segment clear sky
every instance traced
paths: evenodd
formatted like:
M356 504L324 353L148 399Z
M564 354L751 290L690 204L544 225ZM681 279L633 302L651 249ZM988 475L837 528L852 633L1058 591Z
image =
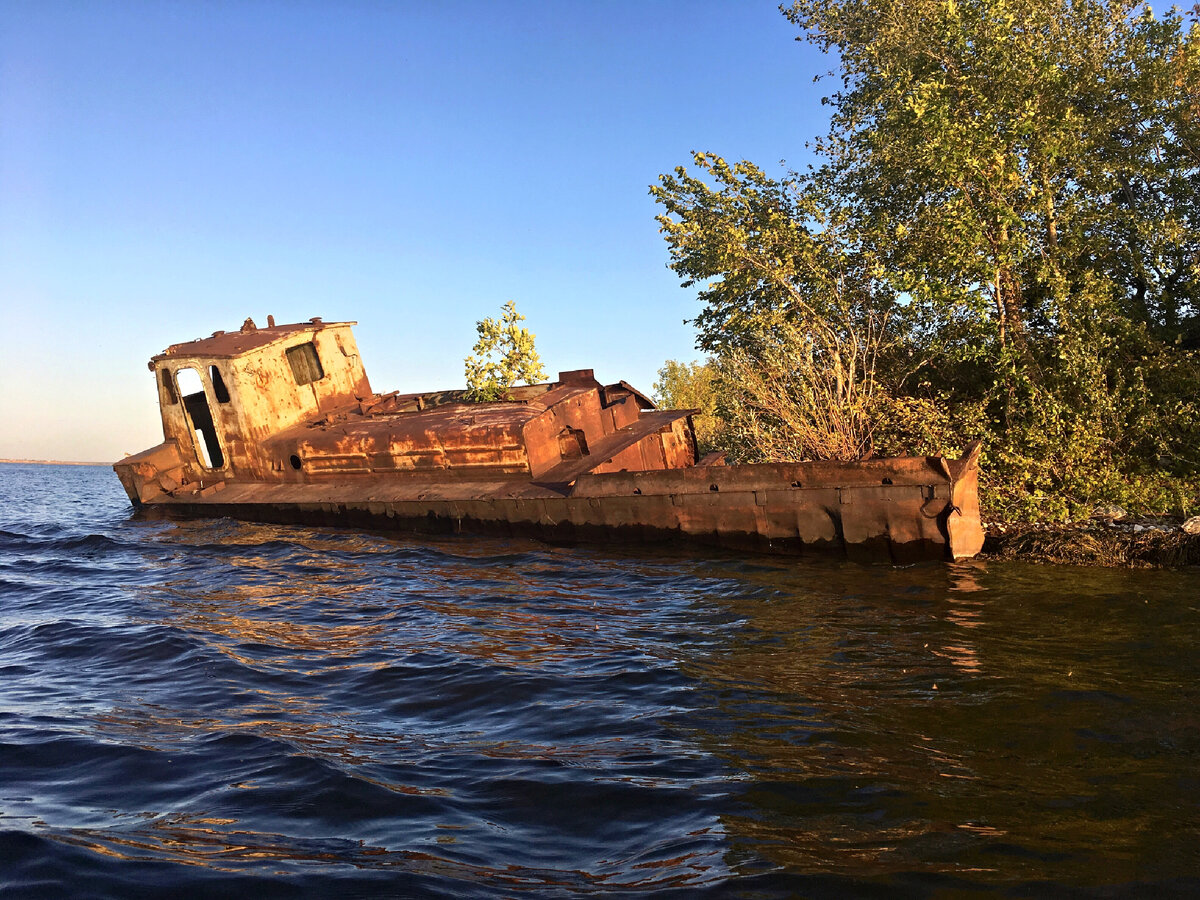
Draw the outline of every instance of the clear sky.
M806 142L825 129L827 83L812 84L829 63L796 36L773 2L648 0L509 2L114 2L0 1L0 457L111 460L161 441L155 389L146 361L169 344L235 328L249 315L258 322L351 319L374 389L412 391L461 386L476 321L513 299L528 321L547 371L593 367L601 380L625 379L648 392L665 359L693 360L695 297L672 273L647 186L700 149L752 160L774 172L809 162Z

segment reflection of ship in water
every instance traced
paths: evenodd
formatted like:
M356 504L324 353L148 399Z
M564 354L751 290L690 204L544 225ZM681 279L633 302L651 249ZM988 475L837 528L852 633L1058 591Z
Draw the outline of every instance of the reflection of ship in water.
M138 507L185 514L304 524L347 524L374 528L525 535L557 542L674 539L791 554L823 550L898 561L973 557L983 546L977 495L979 445L968 447L962 458L904 457L858 461L725 465L722 453L699 458L690 410L661 410L628 383L600 384L590 369L562 372L555 382L512 388L506 401L470 404L461 390L406 394L372 392L349 324L313 321L258 329L249 319L240 330L171 346L150 361L158 389L164 441L113 465L131 501Z
M701 798L690 796L705 759L681 767L677 742L665 738L658 720L686 688L673 657L634 639L661 622L662 607L637 593L638 583L655 583L637 563L604 556L586 559L530 541L395 541L373 535L189 521L172 528L172 544L200 543L227 570L219 584L201 591L187 578L154 587L154 601L167 614L158 624L199 644L173 672L172 706L126 702L100 716L99 733L112 741L166 749L174 759L172 777L186 783L186 768L196 756L221 758L220 782L168 804L173 810L120 829L75 828L72 843L114 858L183 862L221 872L245 872L265 863L278 868L339 867L373 878L460 883L466 891L661 890L701 887L727 879L724 831ZM679 798L667 820L686 820L686 829L674 830L659 816L633 833L622 809L641 817L647 795ZM280 833L271 831L278 802L286 805ZM723 770L715 763L709 778L719 785Z
M352 773L340 789L357 802L427 804L438 845L297 842L244 828L235 795L269 788L274 779L236 768L203 817L170 817L114 843L107 834L77 834L80 842L135 857L167 853L207 865L236 867L256 858L298 861L327 859L414 873L433 872L494 884L546 876L471 865L453 842L469 840L479 823L457 826L452 811L470 771L552 767L585 773L614 792L664 792L679 797L724 796L719 806L699 800L689 850L665 857L638 882L644 889L698 886L722 880L754 858L798 871L865 875L903 870L930 839L989 827L964 817L961 828L935 825L905 785L934 783L948 797L955 781L976 778L960 743L938 732L930 707L958 673L978 676L979 664L965 635L980 615L968 589L974 576L966 568L893 570L886 597L872 592L866 570L833 565L749 572L737 584L747 595L702 604L730 627L713 627L696 655L681 647L651 662L629 636L662 621L662 609L593 591L583 596L535 569L556 564L543 555L533 566L493 566L476 588L488 602L442 585L419 557L392 560L397 586L393 625L354 614L359 604L378 605L380 597L362 598L363 586L380 577L378 556L369 572L341 541L386 543L379 538L310 534L305 576L284 583L270 576L274 562L254 552L240 553L236 536L227 536L229 565L241 573L229 586L169 600L170 624L204 637L225 662L225 683L258 682L222 713L181 719L146 706L111 711L106 726L114 732L172 734L182 746L195 739L244 740L248 759L292 758L296 777L324 785L330 775L311 766ZM478 702L489 681L504 685L508 703L542 704L544 716L585 718L591 731L571 740L569 728L532 740L528 728L478 720ZM641 673L630 685L602 677L593 697L576 682L569 695L550 699L542 693L552 673L618 670L632 653ZM364 696L382 704L391 727L374 729L357 712L341 719L329 711L362 703ZM594 559L591 578L637 583L639 566ZM608 884L599 870L558 873L563 885ZM331 816L338 800L323 787L313 808ZM419 598L421 622L404 613L408 594ZM906 733L901 745L880 745L874 735ZM598 722L611 718L613 740L597 736ZM429 732L425 716L434 708L442 734ZM271 535L255 528L252 540L270 543ZM631 728L630 715L646 719L645 729ZM680 754L695 745L683 773ZM673 724L686 707L687 725Z
M684 733L739 774L721 821L731 842L730 859L763 859L778 872L803 873L816 894L860 894L907 882L918 896L1008 884L1135 884L1194 872L1194 844L1180 853L1197 822L1190 812L1180 833L1178 791L1195 792L1175 776L1181 753L1195 755L1195 714L1176 710L1151 709L1141 710L1132 698L1146 689L1120 667L1146 642L1163 640L1136 612L1142 600L1129 601L1128 573L1072 572L1072 592L1061 593L1043 570L966 563L948 567L892 570L885 579L851 566L814 563L802 568L746 572L741 593L721 600L730 624L722 642L687 657L685 671L706 685L710 706L706 721L690 716ZM1170 679L1179 651L1159 675Z
M965 568L892 570L887 579L877 579L861 568L817 563L800 570L766 569L745 574L745 598L726 597L722 605L733 622L720 645L686 660L685 671L705 684L712 703L707 724L691 719L692 738L742 775L735 786L736 801L722 818L735 858L760 858L787 871L854 880L905 872L954 872L960 846L989 828L975 821L967 799L979 775L971 749L977 737L946 726L939 711L945 703L970 704L972 688L988 677L973 636L984 612L974 573ZM954 849L955 862L939 862L937 846Z

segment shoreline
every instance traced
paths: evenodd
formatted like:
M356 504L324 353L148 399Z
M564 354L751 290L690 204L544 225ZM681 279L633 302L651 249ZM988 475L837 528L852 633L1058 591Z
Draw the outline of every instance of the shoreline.
M0 464L16 464L35 465L58 466L76 466L109 467L113 463L107 462L73 461L59 460L19 459L0 458Z
M977 559L1136 569L1145 568L1180 568L1200 565L1200 535L1183 531L1181 519L1149 518L1136 520L1112 522L1100 520L1063 524L990 523L985 526L985 544Z

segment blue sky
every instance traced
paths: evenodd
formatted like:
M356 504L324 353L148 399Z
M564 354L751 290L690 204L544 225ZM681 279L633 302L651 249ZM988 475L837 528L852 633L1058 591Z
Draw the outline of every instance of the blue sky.
M603 380L626 379L648 392L664 360L697 358L688 319L699 305L671 271L648 187L660 173L689 162L692 149L751 159L773 172L810 161L806 143L825 129L827 83L812 83L830 64L806 44L770 2L415 3L349 2L0 2L0 398L0 457L111 460L159 442L161 434L148 358L172 343L238 327L243 320L352 319L374 389L411 391L461 386L476 321L513 299L526 318L548 372L589 367Z

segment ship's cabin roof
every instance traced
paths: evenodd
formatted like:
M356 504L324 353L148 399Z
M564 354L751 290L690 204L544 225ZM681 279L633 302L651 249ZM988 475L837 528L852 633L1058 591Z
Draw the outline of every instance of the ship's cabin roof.
M209 337L171 345L150 360L152 364L172 359L189 358L233 358L260 350L276 342L304 333L314 334L326 328L351 326L357 324L353 321L324 323L318 316L306 322L280 325L269 324L265 327L258 327L248 318L240 330L233 332L216 331Z

